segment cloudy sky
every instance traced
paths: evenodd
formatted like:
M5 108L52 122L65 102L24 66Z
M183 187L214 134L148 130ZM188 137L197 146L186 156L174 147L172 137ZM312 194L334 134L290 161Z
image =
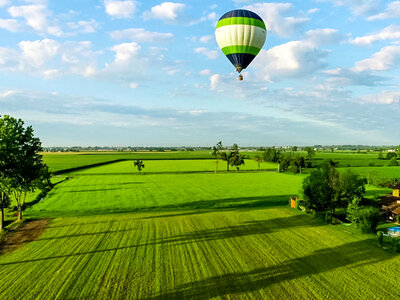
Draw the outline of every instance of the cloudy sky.
M122 1L106 0L0 0L0 113L21 118L34 127L44 146L101 145L128 146L146 146L213 145L221 139L225 144L254 145L368 144L400 144L400 1L368 0L326 0L265 2L240 0L232 1L193 0L176 2L126 0ZM221 15L235 8L246 8L259 14L267 24L268 36L263 49L244 73L244 81L238 82L233 67L220 51L214 37L215 25Z

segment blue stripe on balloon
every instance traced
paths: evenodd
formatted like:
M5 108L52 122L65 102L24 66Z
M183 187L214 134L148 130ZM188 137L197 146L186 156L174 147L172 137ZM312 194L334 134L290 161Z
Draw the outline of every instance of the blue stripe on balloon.
M233 53L235 54L230 54L226 55L226 56L233 65L237 68L239 67L243 69L246 69L247 67L252 61L255 57L255 55L244 53Z
M262 21L261 17L256 14L256 13L246 10L242 9L237 9L239 10L233 10L223 15L219 20L226 19L224 18L239 17L244 17L258 19Z

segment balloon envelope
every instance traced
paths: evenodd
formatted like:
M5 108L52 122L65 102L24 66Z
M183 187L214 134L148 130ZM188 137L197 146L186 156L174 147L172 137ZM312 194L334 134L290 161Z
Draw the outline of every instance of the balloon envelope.
M262 48L266 39L266 27L262 19L256 13L246 10L241 9L231 11L223 15L219 20L217 24L215 33L217 42L222 51L236 68L239 73L249 65Z

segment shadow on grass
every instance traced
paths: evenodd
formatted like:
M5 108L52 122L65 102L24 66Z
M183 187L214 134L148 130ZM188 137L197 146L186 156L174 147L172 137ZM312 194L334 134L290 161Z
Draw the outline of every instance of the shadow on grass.
M267 234L289 228L300 227L310 227L323 226L326 224L319 220L314 219L307 215L296 215L294 216L255 221L246 222L238 225L195 231L189 234L179 235L168 238L160 239L160 243L185 244L190 243L205 242L246 236Z
M124 172L94 173L96 172L90 173L91 172L85 173L70 173L74 176L106 176L129 175L134 176L157 175L172 175L177 174L175 175L194 174L213 174L216 172L213 170L190 170L186 171L155 171L153 172L149 171L145 171L141 173L135 172L134 171L130 172ZM240 170L239 174L240 173L251 173L276 172L276 168L270 168L266 169L262 169L260 172L258 169ZM237 174L236 170L225 171L227 170L221 170L216 173L219 174Z
M271 233L275 231L279 231L288 228L310 226L321 226L320 222L306 215L297 215L288 217L258 221L246 222L242 224L206 230L194 231L188 234L173 236L166 238L153 240L146 243L127 246L102 249L97 249L90 251L78 252L62 255L52 256L41 258L4 263L0 265L9 265L40 261L84 255L132 248L145 247L157 245L184 245L192 243L206 242L215 240ZM137 228L130 228L119 230L110 230L98 232L82 233L67 235L44 238L38 241L53 240L61 240L58 242L63 243L62 239L69 239L75 237L103 235L102 239L107 239L107 235L122 232L134 230L140 230Z
M115 209L113 208L100 210L98 209L89 210L59 211L52 210L50 211L43 210L39 211L30 211L29 213L35 216L45 217L76 216L88 216L97 215L114 214L138 212L160 212L186 210L199 210L204 209L208 210L213 209L213 210L226 209L246 209L263 208L283 206L287 206L290 195L276 195L274 196L240 197L236 198L226 198L210 200L201 200L165 205ZM201 211L196 213L202 213Z
M267 289L269 286L282 283L289 280L293 280L333 270L342 267L350 265L371 264L377 263L390 258L390 255L383 252L377 257L379 251L373 246L371 246L371 241L359 241L335 247L318 250L309 255L289 260L281 264L252 270L247 272L230 273L212 277L180 285L171 289L164 289L162 293L148 297L147 299L205 299L217 297L223 297L229 294L239 295L245 293L256 292L263 289Z

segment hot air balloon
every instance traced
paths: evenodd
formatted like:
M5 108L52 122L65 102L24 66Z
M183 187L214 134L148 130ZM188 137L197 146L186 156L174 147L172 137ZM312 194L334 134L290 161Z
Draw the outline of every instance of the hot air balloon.
M266 38L266 27L260 16L253 12L242 9L233 10L223 15L219 20L217 24L215 33L217 42L222 51L227 57L231 63L235 66L236 70L239 74L239 80L243 80L243 76L240 74L243 69L246 69L264 45Z

